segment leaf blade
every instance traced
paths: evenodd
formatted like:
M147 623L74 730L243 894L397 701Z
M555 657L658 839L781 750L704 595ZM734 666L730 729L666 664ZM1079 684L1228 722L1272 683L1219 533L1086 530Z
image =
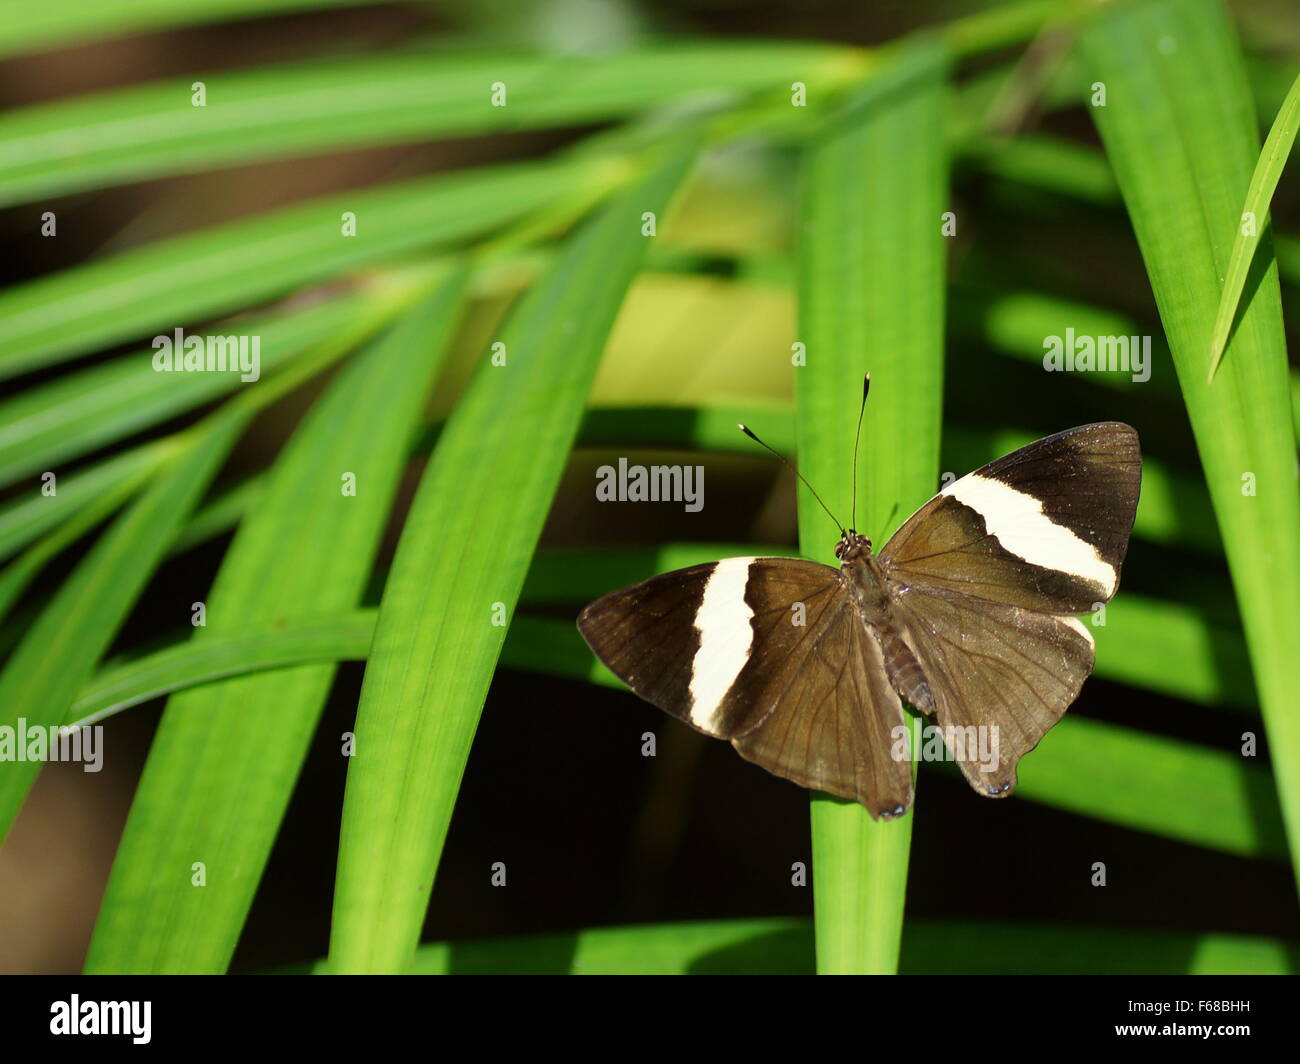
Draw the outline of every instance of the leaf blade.
M334 677L333 663L280 669L273 673L218 682L173 697L165 709L122 836L87 958L86 972L224 973L234 949ZM207 624L194 641L258 624L286 625L295 617L355 606L364 589L415 429L452 329L465 277L458 272L400 318L377 342L342 369L278 458L256 511L242 524L207 597ZM194 890L182 872L197 854L211 871L204 890ZM354 477L355 495L344 492L339 475ZM275 707L272 713L248 714L249 705Z
M868 533L879 543L896 507L905 515L931 495L937 482L942 392L944 260L940 232L946 182L944 138L946 54L924 41L900 56L896 67L875 77L813 143L804 159L803 240L800 251L799 319L808 364L795 370L800 471L820 488L842 520L849 505L848 459L852 453L859 381L870 370L877 399L865 420L864 517ZM819 972L889 972L896 971L912 823L916 812L892 822L874 822L861 806L820 795L812 799L814 887ZM800 492L800 542L805 557L827 559L833 536L826 519L806 492Z
M335 971L400 971L408 964L416 943L458 786L505 630L491 624L494 611L512 609L572 440L610 326L643 252L642 211L661 212L688 164L690 153L679 153L614 200L573 236L552 273L524 298L503 333L507 364L483 363L452 414L412 506L385 589L357 719L357 751L348 768L330 955Z
M345 148L366 148L440 138L518 132L626 118L653 107L703 99L715 107L733 105L737 97L765 90L786 89L793 79L811 84L816 92L863 61L856 50L830 45L759 41L683 43L597 56L490 54L463 56L422 51L289 64L207 77L207 106L191 107L191 79L156 83L29 107L0 116L0 205L177 174ZM491 87L499 82L507 89L506 106L493 106Z
M29 728L63 726L78 691L125 618L163 554L166 544L213 476L247 421L248 411L236 408L223 412L189 436L188 444L135 502L120 515L49 601L0 672L0 710L7 725L23 718ZM0 776L0 840L7 834L38 771L40 762L22 761L9 764Z
M1294 695L1300 682L1300 504L1277 271L1270 248L1259 247L1252 266L1259 281L1238 317L1224 365L1212 388L1204 383L1205 352L1213 329L1231 236L1258 152L1255 116L1231 29L1223 9L1211 0L1145 0L1099 10L1079 39L1094 78L1109 86L1109 105L1092 110L1123 195L1167 335L1226 552L1255 675L1296 874L1300 878L1300 717ZM1246 474L1260 485L1257 491L1244 491Z
M575 195L575 190L603 190L613 175L609 160L566 157L444 174L322 198L164 240L33 280L0 292L0 379L56 364L96 348L218 314L225 314L406 251L448 246L487 233L538 208ZM341 232L344 213L356 215L356 236Z
M1250 215L1261 229L1282 172L1294 144L1300 119L1300 76L1297 76L1272 125L1250 181L1242 216ZM1254 233L1248 236L1244 226L1238 225L1215 321L1210 348L1210 367L1205 381L1211 384L1224 353L1255 248Z

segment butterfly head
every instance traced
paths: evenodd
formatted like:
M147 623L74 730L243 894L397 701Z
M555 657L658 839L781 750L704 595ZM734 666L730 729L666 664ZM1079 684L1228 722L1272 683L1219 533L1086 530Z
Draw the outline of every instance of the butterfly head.
M869 537L860 534L851 529L844 532L835 548L835 556L842 562L847 563L870 555L872 550L872 543Z

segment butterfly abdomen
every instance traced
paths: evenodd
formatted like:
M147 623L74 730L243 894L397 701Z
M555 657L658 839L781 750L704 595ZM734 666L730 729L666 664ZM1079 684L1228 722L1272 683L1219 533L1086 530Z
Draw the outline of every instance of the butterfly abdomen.
M904 638L896 618L884 575L868 548L851 554L845 560L842 570L855 594L856 601L862 617L881 646L886 674L895 692L917 709L928 714L934 713L935 701L919 661Z
M882 647L885 670L891 685L898 695L917 709L929 715L935 711L935 701L919 662L899 631L891 626L874 629Z

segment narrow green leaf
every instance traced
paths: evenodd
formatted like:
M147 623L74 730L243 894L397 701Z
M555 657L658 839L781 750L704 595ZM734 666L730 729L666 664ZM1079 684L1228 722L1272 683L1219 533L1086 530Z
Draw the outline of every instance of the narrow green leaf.
M300 618L283 623L243 628L231 633L216 630L200 639L183 641L137 659L110 663L82 689L70 713L71 722L86 726L159 696L225 679L312 662L363 661L368 652L378 611L372 609L323 615L319 618Z
M940 228L947 201L944 143L946 57L925 41L901 53L812 139L803 160L798 339L806 345L806 366L795 368L800 466L841 520L849 520L851 505L850 463L862 374L870 370L875 398L865 417L861 528L876 541L933 493L938 482L942 383L944 256ZM893 972L897 966L913 811L896 822L874 822L859 804L815 795L812 810L817 963L820 972ZM800 491L800 542L804 556L831 561L836 530L806 491Z
M56 477L56 492L48 496L39 485L26 495L19 495L0 508L0 559L8 558L28 544L61 525L102 497L125 484L131 483L144 472L154 469L164 460L168 449L166 444L154 442L113 455L94 465L71 474ZM4 404L0 404L0 422L3 422Z
M1211 339L1210 360L1207 384L1212 382L1224 353L1228 337L1246 281L1258 236L1262 231L1273 195L1294 143L1300 119L1300 77L1298 75L1275 119L1253 173L1234 241Z
M612 120L669 102L679 107L702 98L712 107L732 105L741 95L803 82L819 95L864 62L860 52L836 46L758 40L708 43L680 42L667 47L595 56L491 54L461 55L426 51L346 58L215 74L205 77L206 106L191 106L191 77L36 105L0 116L0 205L130 181L340 148L367 147L442 137L507 132ZM505 85L507 106L494 106L491 85Z
M42 48L78 43L102 36L129 34L238 18L275 15L295 11L377 3L383 0L189 0L179 4L172 0L115 0L111 5L94 0L44 0L40 4L14 3L6 8L4 21L0 21L0 56Z
M335 673L332 663L215 683L173 698L163 714L116 858L85 967L88 972L221 973L229 962ZM200 649L210 634L241 633L251 624L287 625L296 618L354 606L364 589L416 427L455 320L464 275L457 274L392 327L369 351L350 362L314 407L277 462L256 511L242 524L207 598L207 626L194 640ZM194 890L185 871L198 854L209 870L205 890ZM273 707L273 712L248 713L250 706Z
M1239 212L1258 153L1255 115L1231 26L1214 0L1142 0L1101 8L1080 39L1093 81L1106 84L1107 106L1091 108L1127 205L1174 359L1225 548L1249 648L1295 869L1300 876L1300 605L1300 492L1297 487L1296 444L1289 405L1289 381L1276 266L1265 236L1254 256L1248 294L1229 340L1228 356L1212 387L1205 384L1205 360Z
M240 372L157 373L152 364L153 349L145 349L60 376L0 402L0 484L6 485L32 473L58 469L64 463L239 390L260 387L260 382L242 382ZM310 350L355 325L371 322L388 308L376 293L348 296L292 312L228 325L227 330L201 330L188 335L241 335L258 338L261 378L272 376Z
M402 971L415 949L459 783L506 628L492 622L513 607L574 437L607 334L643 253L642 216L647 210L661 216L690 159L682 153L627 190L575 233L554 268L519 304L502 334L506 365L484 361L448 421L408 517L387 582L358 712L356 754L350 761L341 835L330 962L337 972Z
M63 726L77 693L108 646L164 554L166 545L213 477L248 419L246 407L227 409L189 434L184 446L141 497L120 515L49 601L0 672L0 723L14 727L22 719L29 730ZM39 768L39 761L13 761L0 772L0 841L5 837Z
M83 687L69 714L69 724L89 725L159 696L211 684L216 681L283 669L307 663L366 660L372 643L377 611L370 608L245 628L175 644L141 657L109 664ZM521 615L513 622L500 659L507 667L586 680L619 689L622 683L592 656L567 623Z
M227 313L408 250L446 246L483 234L548 204L573 197L576 189L601 190L620 176L620 168L608 160L564 157L433 176L378 188L351 191L154 243L0 291L0 379L63 361L105 345L146 335L153 330L170 331L203 317ZM344 212L355 215L356 236L343 235Z
M170 546L170 555L177 555L220 536L237 526L244 515L252 510L265 486L267 474L258 472L218 492L200 507Z
M0 571L0 619L5 618L19 601L23 593L49 562L58 556L71 545L90 533L135 495L166 458L170 447L154 448L155 465L142 465L130 471L130 475L105 484L99 492L88 499L61 522Z

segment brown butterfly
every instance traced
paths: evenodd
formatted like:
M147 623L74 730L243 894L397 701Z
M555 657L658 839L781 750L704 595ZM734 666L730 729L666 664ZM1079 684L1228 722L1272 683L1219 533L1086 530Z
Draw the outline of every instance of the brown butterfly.
M856 800L878 819L900 816L913 804L912 778L902 699L938 723L949 746L966 745L966 756L955 756L971 786L982 795L1002 798L1016 785L1016 764L1064 714L1094 666L1094 642L1078 617L1115 595L1140 491L1141 459L1137 434L1129 425L1109 421L1077 427L1034 442L948 485L906 521L876 555L866 536L844 529L835 550L841 568L785 557L736 558L685 568L606 595L584 608L577 625L593 652L638 695L700 731L729 741L744 758L800 785Z

